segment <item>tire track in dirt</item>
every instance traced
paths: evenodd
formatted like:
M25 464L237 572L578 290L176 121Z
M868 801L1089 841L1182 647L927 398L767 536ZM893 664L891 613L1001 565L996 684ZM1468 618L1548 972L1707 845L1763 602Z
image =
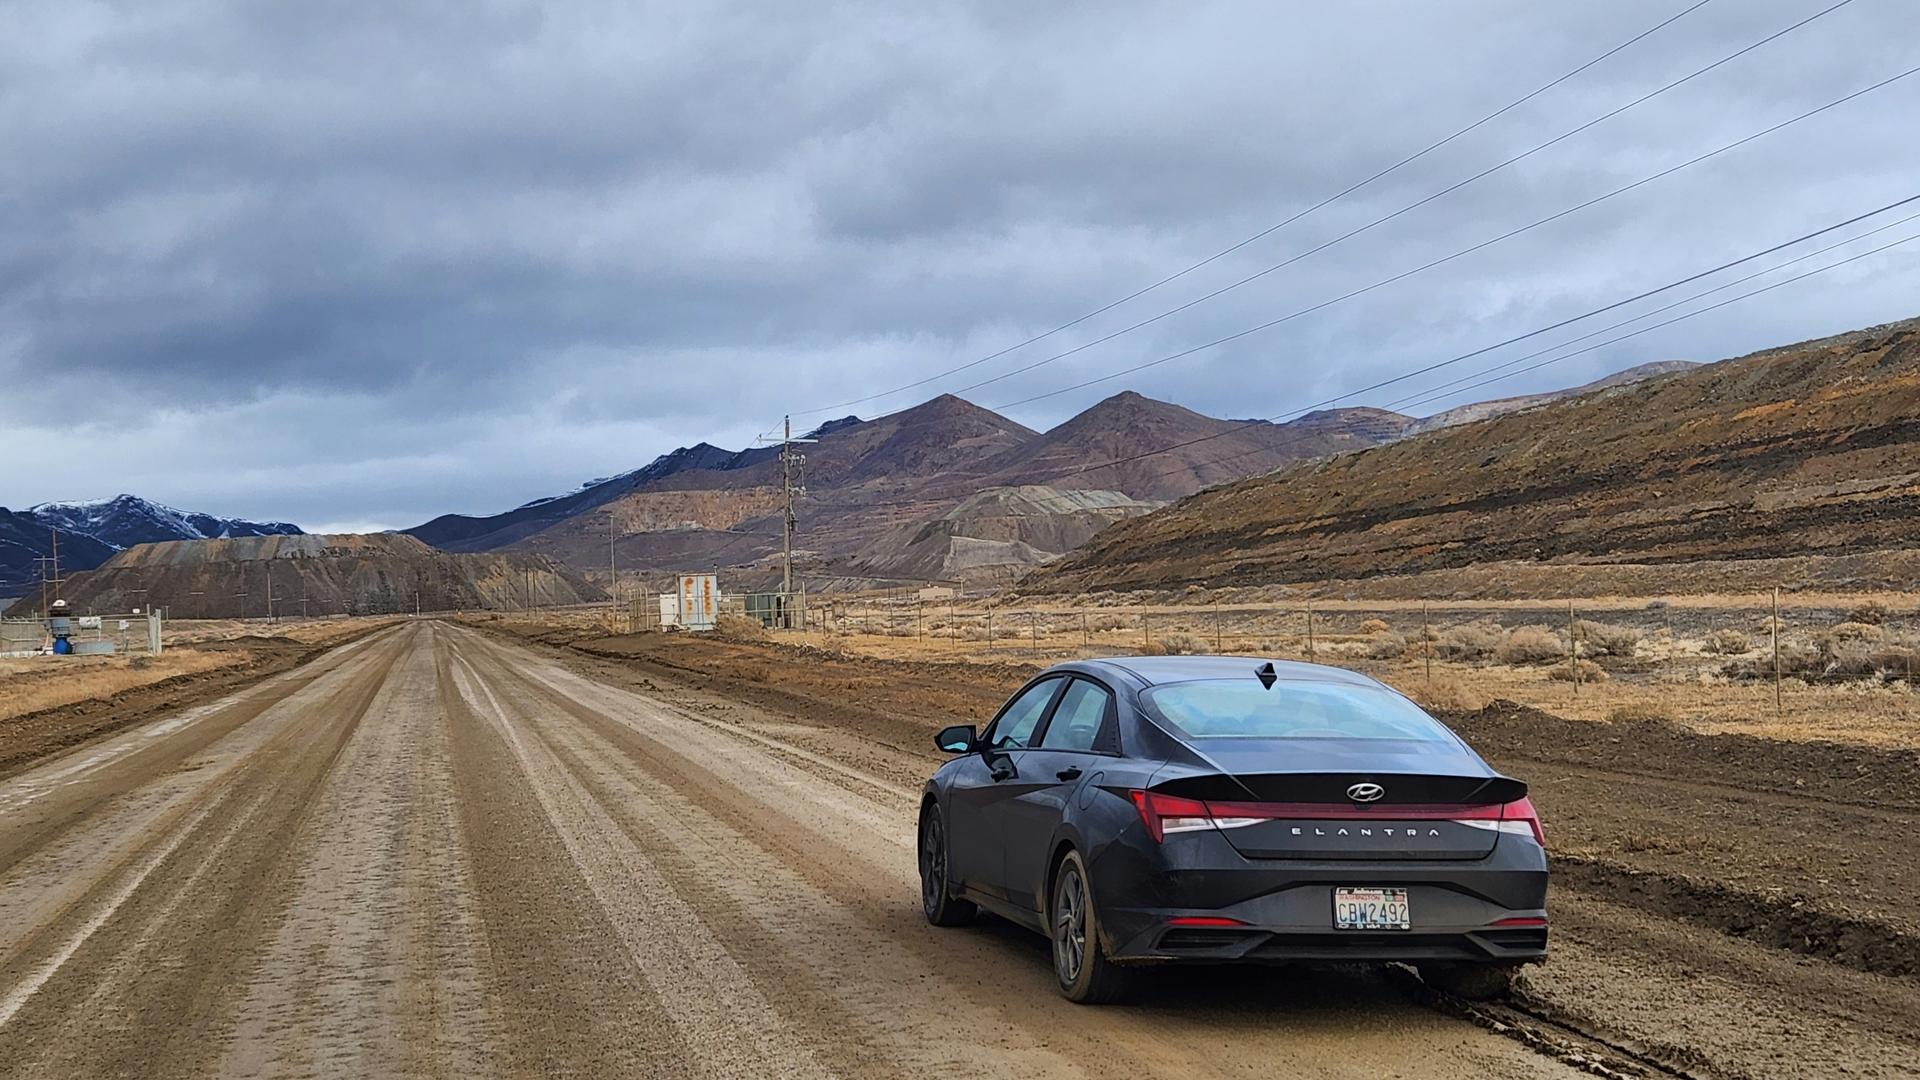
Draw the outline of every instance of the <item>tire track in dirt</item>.
M667 1076L687 1060L687 1051L654 993L616 945L617 937L567 852L510 746L492 723L475 713L460 689L451 650L444 642L435 655L437 695L445 713L461 843L469 852L490 1011L497 1021L498 1072L504 1075Z
M620 829L529 730L526 711L510 706L510 694L494 692L499 676L489 669L489 676L456 651L455 683L472 711L494 726L531 782L543 813L613 933L612 945L623 950L644 977L699 1070L716 1075L822 1076L824 1070L743 975L735 958L711 937L699 916L666 885L643 853L619 842Z
M231 996L254 950L284 912L289 882L288 851L334 761L385 682L397 653L387 653L326 671L328 708L291 710L264 740L237 758L138 842L158 855L133 878L111 859L103 868L107 873L55 917L9 940L0 985L26 987L19 971L37 956L65 955L62 963L33 986L28 996L0 1028L0 1061L12 1062L22 1076L126 1075L161 1076L204 1075L214 1067L227 1033Z
M366 649L376 646L371 636L339 648L319 662L275 676L220 701L186 710L172 718L127 732L61 758L56 764L17 775L0 791L0 812L12 827L0 835L0 880L22 859L58 841L69 828L88 821L101 800L117 798L149 786L153 777L178 767L272 710L282 709L318 683L335 678L344 667L366 662Z
M478 923L466 898L466 855L458 841L434 667L435 628L429 624L412 633L318 794L293 855L293 878L285 917L255 957L233 1020L232 1050L221 1071L233 1074L470 1076L482 1073L489 1028L474 944Z

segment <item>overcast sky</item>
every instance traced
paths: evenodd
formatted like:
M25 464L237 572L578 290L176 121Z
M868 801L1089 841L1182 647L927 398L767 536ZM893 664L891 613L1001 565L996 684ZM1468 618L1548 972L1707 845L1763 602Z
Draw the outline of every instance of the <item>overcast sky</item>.
M406 3L9 0L0 41L0 506L132 492L194 510L295 521L311 529L406 527L447 511L494 512L702 439L737 448L789 411L809 427L833 406L967 363L1078 316L1286 218L1688 7L1693 0L1148 3L859 3L412 0ZM1232 418L1276 414L1532 329L1920 191L1919 75L1714 159L1456 261L1214 349L1004 411L1042 429L1123 388ZM1579 203L1920 63L1911 0L1857 0L1776 42L1409 214L1156 325L962 395L995 408L1157 358L1326 300ZM1719 0L1428 157L1183 279L1050 339L915 390L837 410L871 416L1044 359L1271 265L1453 183L1828 6L1829 0ZM1701 317L1420 409L1576 383L1647 359L1709 359L1920 313L1920 241ZM1920 230L1920 220L1799 266L1801 270ZM1595 329L1632 311L1536 340L1533 348ZM1460 366L1469 372L1530 350L1514 348ZM1383 406L1407 394L1398 387L1351 401Z

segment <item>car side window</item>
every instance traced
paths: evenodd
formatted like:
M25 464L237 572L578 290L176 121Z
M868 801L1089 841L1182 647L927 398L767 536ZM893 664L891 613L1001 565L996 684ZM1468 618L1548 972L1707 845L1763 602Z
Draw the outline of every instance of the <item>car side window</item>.
M1019 695L1003 709L989 736L989 744L993 749L1007 750L1027 747L1034 731L1062 681L1056 677L1035 684Z
M1095 747L1113 697L1105 688L1085 679L1075 679L1062 696L1061 701L1042 736L1041 749L1090 751Z

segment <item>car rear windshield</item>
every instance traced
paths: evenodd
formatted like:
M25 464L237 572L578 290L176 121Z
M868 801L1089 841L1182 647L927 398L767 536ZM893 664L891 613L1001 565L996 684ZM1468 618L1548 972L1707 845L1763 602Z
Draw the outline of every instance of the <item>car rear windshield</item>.
M1197 681L1162 685L1146 691L1144 696L1154 711L1181 734L1193 738L1300 738L1393 739L1432 742L1452 741L1446 729L1405 698L1384 689L1314 682L1278 682L1269 690L1253 679Z

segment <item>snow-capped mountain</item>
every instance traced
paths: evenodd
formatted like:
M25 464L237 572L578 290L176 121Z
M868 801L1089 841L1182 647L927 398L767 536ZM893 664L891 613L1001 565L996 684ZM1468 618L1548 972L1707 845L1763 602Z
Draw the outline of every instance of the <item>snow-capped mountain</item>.
M40 579L39 557L52 554L52 531L58 533L61 574L94 569L120 550L142 543L175 540L225 538L302 533L300 527L284 522L257 522L184 511L124 493L108 500L44 503L16 512L0 508L0 596L14 595L33 586Z
M184 511L132 495L122 494L107 500L45 503L30 507L24 512L48 526L67 532L88 536L116 550L142 543L172 540L301 534L301 528L286 522L257 522Z

